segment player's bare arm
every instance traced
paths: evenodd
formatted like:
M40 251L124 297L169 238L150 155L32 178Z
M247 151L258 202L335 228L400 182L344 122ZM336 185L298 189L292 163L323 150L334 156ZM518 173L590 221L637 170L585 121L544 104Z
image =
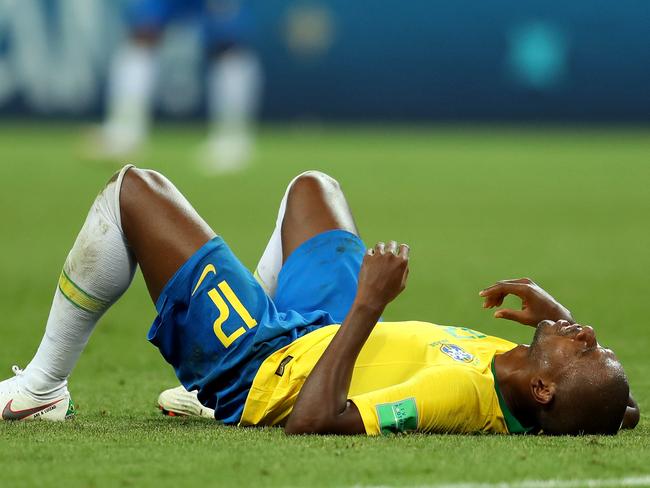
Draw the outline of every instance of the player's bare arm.
M510 294L517 296L522 300L522 310L500 309L494 313L494 318L503 318L515 321L525 325L536 327L544 321L565 321L569 324L576 323L570 311L546 291L529 278L502 280L483 290L478 294L485 299L483 308L493 308L501 306L506 296ZM634 429L640 420L640 408L630 392L627 408L621 425L623 429Z
M381 242L367 252L360 272L357 294L352 307L343 324L308 377L301 390L285 428L286 434L360 434L365 433L363 422L355 405L347 399L354 366L358 355L380 317L385 307L404 290L408 274L409 247L404 244L398 245L396 241L390 241L387 247Z

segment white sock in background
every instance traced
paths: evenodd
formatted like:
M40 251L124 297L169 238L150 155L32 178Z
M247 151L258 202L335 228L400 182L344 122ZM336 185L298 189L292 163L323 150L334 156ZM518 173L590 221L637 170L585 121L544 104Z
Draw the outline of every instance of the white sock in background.
M143 142L147 135L150 122L157 67L156 53L154 49L131 42L127 42L117 52L111 65L108 83L108 96L106 120L103 127L103 136L107 145L106 151L126 154L135 150Z
M86 220L65 262L54 297L43 338L36 354L21 376L21 381L27 392L44 399L57 397L66 386L68 378L100 317L121 296L131 283L136 267L136 262L122 233L119 198L122 180L129 166L121 170L116 180L109 183L94 201Z
M203 154L204 165L212 165L216 172L242 169L248 163L252 153L252 128L259 105L262 80L262 70L257 56L251 51L243 49L234 49L225 53L213 62L209 70L207 83L210 120L210 135L208 143L208 154Z

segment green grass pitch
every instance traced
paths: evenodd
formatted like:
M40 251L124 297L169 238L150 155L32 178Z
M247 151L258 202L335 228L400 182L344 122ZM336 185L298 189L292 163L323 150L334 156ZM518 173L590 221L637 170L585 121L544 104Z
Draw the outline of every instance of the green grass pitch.
M255 167L240 176L202 178L190 165L202 132L199 126L158 128L147 153L136 164L161 170L172 179L249 267L254 267L272 229L279 200L290 177L306 169L322 169L341 180L366 243L395 238L413 246L409 288L384 314L390 320L422 319L449 325L464 325L524 343L532 337L532 328L495 320L481 306L477 291L500 278L530 276L570 307L577 319L596 328L601 342L619 352L643 414L638 429L615 437L556 438L491 436L314 437L286 438L279 429L236 429L194 419L163 418L154 407L158 392L175 384L173 372L144 337L154 313L140 275L124 298L102 319L70 380L70 389L80 410L76 420L61 424L32 423L0 424L0 487L61 485L69 487L137 486L396 486L534 480L596 480L650 476L650 423L643 415L650 407L648 304L650 257L650 131L646 128L378 127L267 127L261 131ZM25 366L39 343L60 268L93 199L114 168L81 162L76 153L82 128L72 125L17 125L4 122L0 127L0 376L9 377L11 364Z

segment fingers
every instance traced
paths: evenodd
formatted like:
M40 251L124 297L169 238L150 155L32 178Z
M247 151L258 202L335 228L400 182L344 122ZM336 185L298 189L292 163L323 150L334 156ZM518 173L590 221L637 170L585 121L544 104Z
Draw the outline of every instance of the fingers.
M410 246L404 243L398 245L397 241L392 240L388 242L388 246L383 242L381 241L376 244L374 248L370 248L366 251L366 255L370 256L374 256L376 254L383 255L388 253L402 258L408 260L410 252Z
M524 289L528 287L528 285L536 285L531 279L527 278L520 278L518 279L511 279L501 280L491 286L486 288L479 293L480 296L486 296L490 291L496 290L503 291L507 285L512 285L516 286L513 289ZM508 293L515 293L512 291L508 291Z
M485 299L482 307L487 308L501 307L506 296L512 294L518 297L522 300L522 310L502 309L495 312L494 317L498 319L502 318L515 321L523 324L530 325L535 322L534 314L530 311L530 303L536 303L536 293L539 288L533 281L528 278L520 278L516 279L502 280L491 286L479 292L479 295Z
M483 304L483 308L492 308L497 307L502 305L505 298L508 294L491 294L486 296Z
M502 280L491 286L479 292L479 296L484 297L483 308L492 308L501 306L506 296L513 294L524 300L529 298L532 290L531 286L535 286L534 282L527 278L516 279Z
M524 298L529 295L530 287L528 282L510 281L501 281L479 292L479 296L490 298L501 296L504 297L509 294L513 294L519 296L520 298Z
M399 256L403 258L403 259L407 259L409 258L410 248L407 244L402 243L399 247Z
M385 254L385 243L380 241L376 244L374 248L369 248L366 253L366 254L370 256L374 256L376 254L382 255Z
M531 284L534 282L529 278L520 278L516 279L510 279L500 280L496 283L518 283Z
M518 279L502 280L509 283L516 283L531 284L535 283L529 278L520 278Z
M505 319L515 321L521 323L528 323L529 316L526 311L518 310L507 309L503 309L495 312L494 317L498 319Z

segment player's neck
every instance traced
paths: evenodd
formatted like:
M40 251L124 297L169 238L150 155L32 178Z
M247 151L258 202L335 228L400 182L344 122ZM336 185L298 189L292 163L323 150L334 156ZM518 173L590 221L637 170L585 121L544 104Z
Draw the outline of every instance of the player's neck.
M502 395L508 407L512 413L522 425L528 426L532 426L536 424L534 412L534 407L531 403L528 393L530 381L530 377L527 346L520 345L505 353L495 356L495 365L496 380Z

